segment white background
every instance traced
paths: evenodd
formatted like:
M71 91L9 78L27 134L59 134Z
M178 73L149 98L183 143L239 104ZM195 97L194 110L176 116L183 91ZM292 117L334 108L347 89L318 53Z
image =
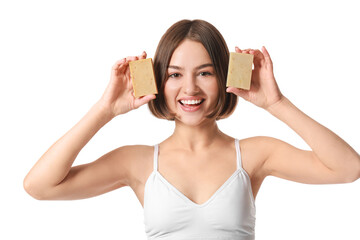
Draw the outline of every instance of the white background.
M102 94L109 80L111 66L117 60L130 55L137 55L146 50L149 57L153 57L157 44L165 30L181 18L208 20L220 30L232 52L236 44L241 48L259 48L266 46L274 62L275 76L282 92L300 109L341 136L356 150L360 152L359 73L360 39L358 33L360 18L356 1L183 1L9 1L0 2L0 70L1 154L0 183L1 195L0 214L1 224L0 239L108 239L145 239L142 207L131 189L127 187L91 199L72 201L36 201L26 194L22 187L23 178L37 160L52 144L81 119ZM256 234L258 240L280 239L346 239L351 240L360 239L359 227L360 205L360 180L350 184L318 185L309 185L268 177L264 182L256 199L257 213ZM174 123L156 119L150 113L146 105L137 110L118 117L101 129L79 154L75 164L87 163L120 146L134 144L154 145L172 134ZM239 138L261 135L276 137L305 150L309 148L302 139L284 124L266 112L240 99L236 112L229 118L218 122L221 129L229 135Z

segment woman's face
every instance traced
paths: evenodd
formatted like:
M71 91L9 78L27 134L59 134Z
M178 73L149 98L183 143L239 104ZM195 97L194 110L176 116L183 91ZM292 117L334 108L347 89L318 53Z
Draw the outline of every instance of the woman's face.
M205 117L212 112L216 105L218 97L218 87L213 65L208 53L202 44L198 42L186 39L176 48L170 60L168 68L168 78L165 84L164 93L167 105L171 113L175 113L175 120L178 120L188 125L192 125L194 126L208 120L210 120Z

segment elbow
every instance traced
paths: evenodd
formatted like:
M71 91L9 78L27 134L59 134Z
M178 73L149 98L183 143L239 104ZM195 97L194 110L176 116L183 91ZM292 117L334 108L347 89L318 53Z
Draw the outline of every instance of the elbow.
M338 183L351 183L357 181L360 177L360 155L356 154L355 156L353 155L345 160L343 164L335 171L334 172L335 181Z
M353 178L355 177L351 178L349 178L344 181L344 183L352 183L356 181L360 178L358 175L357 177Z
M360 178L360 155L358 154L357 153L357 158L356 163L357 163L355 168L353 169L356 169L354 173L354 175L351 182L354 182Z
M360 158L358 158L355 165L350 169L348 169L347 173L343 175L345 175L344 179L344 183L351 183L357 181L360 177Z
M356 172L353 178L349 180L351 181L349 182L354 182L358 180L360 177L360 159L359 162L359 167Z
M355 181L360 178L360 155L358 154L357 153L358 161L357 160L358 164L357 167L358 165L356 178L354 181Z
M341 182L344 183L352 183L356 181L356 180L360 178L360 176L352 177L350 176L346 178Z
M359 171L345 174L344 173L343 177L339 178L339 183L352 183L356 181L360 178L360 169Z
M24 177L26 178L23 181L23 187L26 192L32 197L37 200L46 200L46 199L39 189L36 186L36 184L32 183L31 180L28 179L28 177Z

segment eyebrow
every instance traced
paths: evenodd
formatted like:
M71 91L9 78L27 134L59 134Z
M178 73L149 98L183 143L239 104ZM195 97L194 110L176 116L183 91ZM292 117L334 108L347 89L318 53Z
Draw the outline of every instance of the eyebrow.
M207 67L213 67L213 64L209 63L205 63L207 64L203 64L195 68L195 70L197 70ZM178 70L182 70L183 68L179 66L173 65L169 65L168 68L176 69Z

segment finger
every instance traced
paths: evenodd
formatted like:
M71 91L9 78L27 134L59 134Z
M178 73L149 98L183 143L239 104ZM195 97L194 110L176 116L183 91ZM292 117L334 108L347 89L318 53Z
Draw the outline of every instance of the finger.
M135 61L139 59L139 57L137 56L130 56L126 58L127 62Z
M250 99L249 98L249 91L243 89L232 87L228 87L226 90L226 92L235 94L236 95L245 99L246 100Z
M118 69L118 73L124 73L128 67L129 63L129 62L127 58L123 58L125 59L124 63L120 65Z
M240 53L242 52L240 48L236 46L235 48L235 52Z
M271 66L272 66L272 61L270 56L266 48L264 47L266 46L262 46L262 51L265 59L265 63Z
M251 52L249 53L254 55L254 61L253 59L254 67L260 67L264 61L265 59L263 54L260 50L256 49L256 50L249 51Z
M112 70L117 70L126 60L126 58L123 58L123 59L116 61L114 65L112 66Z
M244 50L241 52L248 54L250 54L250 51L253 50L249 48Z
M142 54L137 57L140 59L146 59L147 55L147 54L144 50Z
M120 60L115 63L112 68L112 75L114 75L114 76L120 73L123 73L126 69L128 65L127 59L125 58L124 58Z
M156 98L156 95L152 94L153 95L149 95L143 96L139 98L135 99L135 108L137 108L143 105Z

